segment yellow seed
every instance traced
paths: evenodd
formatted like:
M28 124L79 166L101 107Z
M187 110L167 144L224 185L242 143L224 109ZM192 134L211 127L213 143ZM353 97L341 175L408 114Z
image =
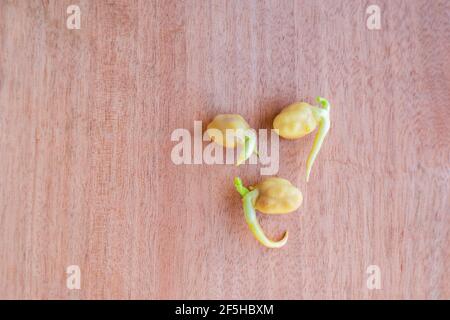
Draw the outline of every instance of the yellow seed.
M207 127L207 132L210 138L216 143L222 146L229 148L235 148L238 142L236 136L227 138L227 130L233 130L229 133L237 132L240 128L243 132L251 127L249 125L243 117L237 114L218 114L213 120Z
M314 131L318 124L318 121L314 115L313 111L315 107L307 103L303 102L299 102L290 105L283 109L280 114L278 114L274 120L273 125L274 129L278 129L281 137L288 139L296 139L304 136Z
M301 191L291 184L288 180L276 177L272 177L263 181L254 187L259 191L259 195L256 200L255 207L259 212L270 214L285 214L296 210L301 206L303 198Z
M274 129L276 129L279 135L287 139L295 139L300 138L312 132L318 127L317 133L314 140L313 146L309 154L306 164L306 181L308 181L314 162L320 150L324 140L330 128L330 104L325 98L317 97L320 106L316 107L304 102L300 102L292 104L283 109L275 118L273 124Z

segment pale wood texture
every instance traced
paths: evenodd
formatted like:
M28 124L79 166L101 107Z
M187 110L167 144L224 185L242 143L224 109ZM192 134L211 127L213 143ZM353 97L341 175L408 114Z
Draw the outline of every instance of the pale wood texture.
M285 298L289 299L350 298L376 299L385 298L450 298L449 270L450 156L450 1L96 1L16 1L0 0L0 298L66 299L129 298ZM261 221L271 238L290 230L288 246L280 250L264 249L254 240L245 223L238 194L233 190L232 179L237 174L250 184L260 180L259 166L176 166L170 160L170 133L176 128L192 129L194 120L208 121L217 113L234 112L242 114L254 128L267 128L283 106L298 99L312 102L315 95L323 95L332 101L332 128L317 161L309 185L304 184L305 161L313 136L296 141L281 141L279 176L288 178L303 191L306 200L298 213L282 216L261 216ZM372 32L366 28L366 7L374 2L381 7L382 30ZM82 16L81 31L66 30L67 5L80 4ZM66 266L79 265L82 273L81 290L66 289ZM368 265L379 265L382 276L382 289L370 291L366 286Z

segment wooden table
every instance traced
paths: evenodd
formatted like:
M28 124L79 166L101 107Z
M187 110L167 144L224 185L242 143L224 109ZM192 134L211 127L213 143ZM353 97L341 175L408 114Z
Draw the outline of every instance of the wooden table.
M0 298L65 299L155 298L170 299L216 298L308 299L330 298L369 299L450 298L449 264L450 182L450 1L236 1L103 1L71 0L51 1L1 0L0 11ZM313 170L310 183L304 183L305 161L314 136L294 141L280 140L280 177L288 178L302 190L305 200L298 212L281 216L259 216L268 236L276 238L287 228L291 234L287 245L279 250L265 249L254 240L244 220L240 200L231 183L237 174L250 184L261 179L258 165L174 165L170 156L174 144L169 137L175 128L193 129L194 120L209 121L218 113L241 113L254 128L270 128L274 116L286 105L299 99L311 102L319 94L332 101L332 127ZM381 30L368 30L366 8L375 2L381 9ZM81 8L81 30L66 29L67 8L72 3ZM69 290L66 286L68 265L79 265L81 273L81 290ZM368 265L380 266L381 289L369 290L366 284Z

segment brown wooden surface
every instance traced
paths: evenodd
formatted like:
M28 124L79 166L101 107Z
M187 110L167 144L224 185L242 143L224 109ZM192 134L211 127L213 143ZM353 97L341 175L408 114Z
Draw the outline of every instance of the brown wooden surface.
M450 1L85 1L18 1L0 0L0 298L296 298L450 298L449 268L450 174ZM170 160L170 133L176 128L192 129L194 120L208 121L217 113L234 112L242 114L254 128L269 128L273 118L285 104L299 100L311 101L318 94L329 98L332 103L332 129L318 158L308 185L303 182L306 157L312 142L312 136L296 141L281 141L279 176L288 178L303 191L306 200L298 212L283 216L261 216L262 224L272 238L289 229L291 238L282 250L266 250L254 240L245 223L238 194L233 189L232 178L239 174L248 184L259 181L259 166L175 166ZM366 28L366 7L374 2L381 7L382 30L372 32ZM65 28L68 4L80 4L82 20L80 31ZM382 289L370 291L366 286L366 267L373 264L381 268ZM66 267L73 264L81 266L81 290L66 289Z

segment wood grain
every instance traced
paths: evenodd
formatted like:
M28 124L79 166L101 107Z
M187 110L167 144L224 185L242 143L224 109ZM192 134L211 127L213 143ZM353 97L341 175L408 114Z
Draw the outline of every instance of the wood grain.
M362 299L449 299L450 141L450 1L375 1L381 8L382 30L371 31L366 28L366 7L374 1L104 1L71 0L51 1L1 0L0 9L0 298L9 299L196 299L201 298L314 299L329 298ZM289 228L290 240L282 250L266 250L253 239L243 219L239 197L232 187L232 177L239 175L250 184L259 181L259 166L177 165L172 164L170 133L177 128L193 129L193 120L209 121L216 113L241 113L255 128L269 128L273 117L289 102L301 100L311 101L318 94L329 98L332 103L332 127L307 186L303 181L304 165L313 137L295 141L281 141L279 176L288 178L301 189L306 199L299 212L281 217L261 216L261 221L270 236L276 237ZM81 30L66 29L66 6L76 3L81 7ZM66 289L66 266L81 266L81 290ZM381 267L382 290L368 290L366 268L370 265Z

